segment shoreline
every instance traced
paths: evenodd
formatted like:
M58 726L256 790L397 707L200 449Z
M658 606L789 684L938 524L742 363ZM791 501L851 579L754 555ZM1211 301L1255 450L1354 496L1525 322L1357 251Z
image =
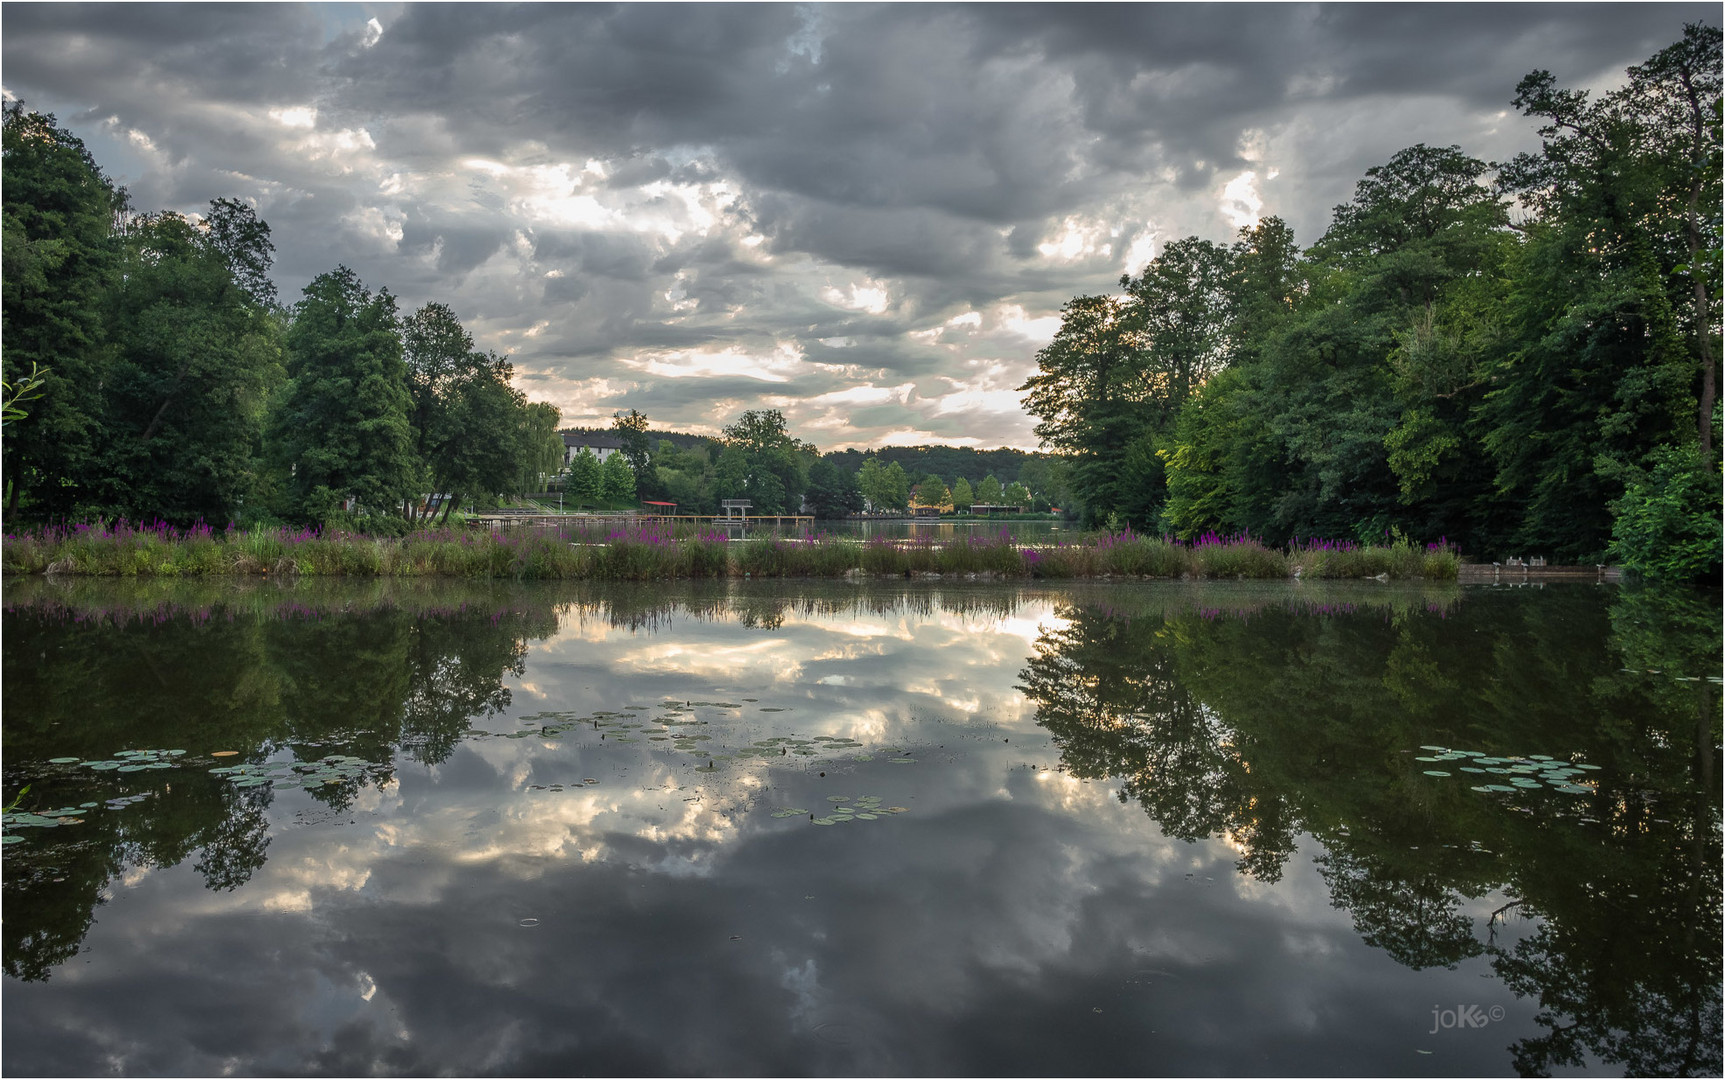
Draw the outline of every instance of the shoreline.
M144 527L121 523L47 528L6 536L0 548L0 569L10 577L437 577L471 579L656 581L738 579L1039 581L1348 579L1456 581L1462 561L1448 545L1417 546L1405 540L1377 547L1325 540L1276 550L1249 536L1220 537L1211 534L1191 542L1121 533L1074 534L1070 538L1021 542L1008 534L944 540L771 535L734 540L710 531L666 528L649 523L627 528L421 531L397 538L286 528L216 531L203 524L183 531L158 522Z

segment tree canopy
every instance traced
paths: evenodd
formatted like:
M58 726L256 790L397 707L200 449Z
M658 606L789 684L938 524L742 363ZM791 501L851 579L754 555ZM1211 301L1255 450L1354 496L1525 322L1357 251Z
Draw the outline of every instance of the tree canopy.
M1579 562L1659 541L1701 551L1718 534L1720 473L1716 434L1721 228L1720 30L1690 25L1681 40L1630 71L1623 87L1593 98L1536 70L1514 89L1513 106L1539 122L1540 150L1494 166L1454 146L1412 145L1367 171L1317 242L1301 251L1286 223L1267 217L1224 248L1193 237L1172 242L1116 295L1074 297L1063 310L1061 326L1022 389L1042 440L1070 465L1069 485L1087 520L1194 535L1245 530L1274 542L1314 536L1362 540L1394 534L1456 542L1478 558L1525 552ZM1646 566L1695 565L1642 552Z

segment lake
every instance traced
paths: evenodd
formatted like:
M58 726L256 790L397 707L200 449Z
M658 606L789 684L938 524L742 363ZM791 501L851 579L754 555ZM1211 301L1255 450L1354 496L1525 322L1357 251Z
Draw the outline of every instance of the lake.
M1041 543L1074 538L1083 534L1077 523L1050 519L1018 520L883 519L854 518L850 519L816 522L813 531L866 538L880 536L897 539L912 538L940 541L963 540L968 537L993 538L1004 533L1024 542Z
M1716 595L1610 587L1101 582L1058 589L940 583L710 583L631 588L402 581L260 583L7 580L3 623L5 792L4 878L3 1070L12 1075L304 1074L1715 1075L1721 1071L1720 609Z

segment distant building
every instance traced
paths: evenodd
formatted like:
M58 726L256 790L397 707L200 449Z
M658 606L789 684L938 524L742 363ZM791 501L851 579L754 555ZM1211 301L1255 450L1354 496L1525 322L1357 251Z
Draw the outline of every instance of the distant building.
M599 433L566 432L561 433L564 445L564 468L568 467L583 448L587 449L595 455L602 464L610 454L621 452L623 444L620 439L615 436Z

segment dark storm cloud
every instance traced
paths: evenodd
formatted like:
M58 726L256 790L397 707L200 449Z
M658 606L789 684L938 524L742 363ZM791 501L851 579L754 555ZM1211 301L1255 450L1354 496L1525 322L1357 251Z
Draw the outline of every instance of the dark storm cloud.
M289 298L313 275L343 262L411 307L441 299L465 313L487 346L513 351L527 369L580 382L658 350L796 347L813 360L821 339L848 338L875 351L870 370L966 377L974 362L1009 363L1028 374L1038 339L992 333L1008 311L1045 321L1068 296L1106 291L1170 238L1195 233L1220 241L1258 213L1284 216L1310 244L1367 168L1421 140L1500 160L1535 145L1532 125L1509 110L1517 80L1544 67L1569 86L1609 80L1678 37L1684 21L1719 21L1715 4L973 5L77 5L8 3L2 11L6 91L60 115L145 208L196 210L218 195L252 198L276 230L278 283ZM976 311L990 332L931 351L905 337ZM657 423L706 423L694 399ZM1019 418L1010 437L1028 445L1031 420ZM863 327L864 307L887 321Z

